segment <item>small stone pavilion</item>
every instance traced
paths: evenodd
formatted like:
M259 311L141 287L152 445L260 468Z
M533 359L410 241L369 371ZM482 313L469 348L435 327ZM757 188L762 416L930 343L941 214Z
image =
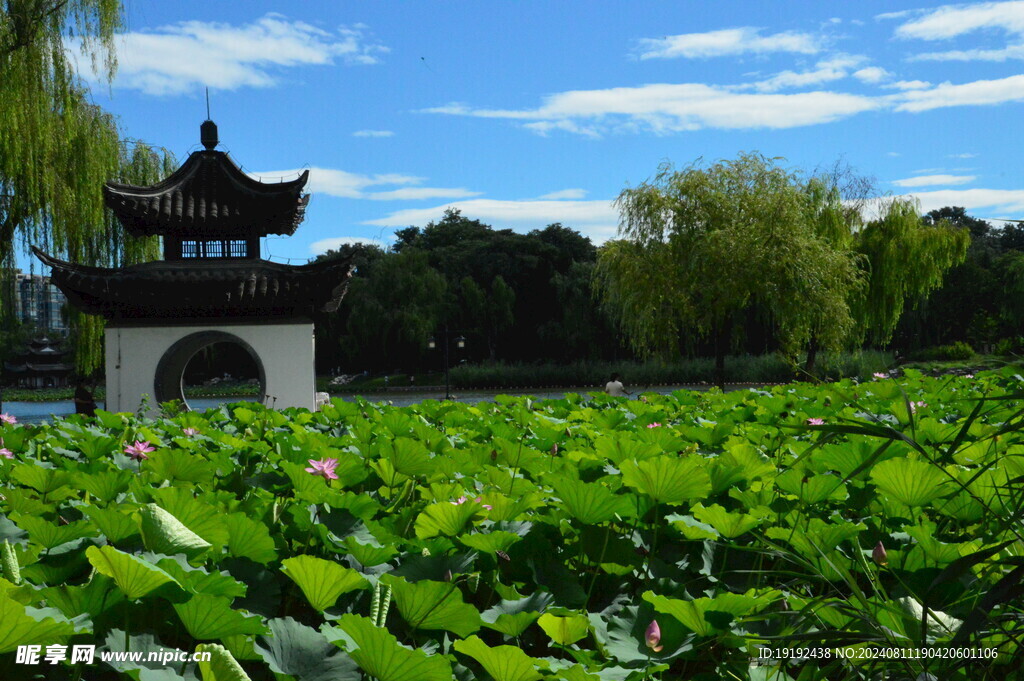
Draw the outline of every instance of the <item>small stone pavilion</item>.
M258 369L263 403L273 407L315 407L313 315L336 310L346 290L353 265L347 260L324 261L295 266L260 259L260 238L271 234L292 235L302 220L310 196L302 192L308 179L308 170L292 181L265 184L246 175L226 153L218 150L217 126L209 119L200 126L203 149L192 153L176 172L158 184L146 187L109 183L104 187L105 201L132 237L161 236L164 260L117 268L100 268L68 263L35 249L36 255L52 269L51 279L75 306L106 318L106 410L135 411L145 396L154 402L184 399L181 377L190 359L201 349L218 341L237 344L252 356Z

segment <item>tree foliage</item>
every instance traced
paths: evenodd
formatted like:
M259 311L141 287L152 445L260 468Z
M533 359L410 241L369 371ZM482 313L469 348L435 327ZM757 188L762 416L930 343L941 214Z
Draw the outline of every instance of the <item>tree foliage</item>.
M850 305L851 292L861 286L861 270L842 228L844 212L837 191L819 182L805 183L772 160L757 154L745 154L733 161L723 161L704 167L698 163L678 171L664 164L654 179L622 192L616 202L621 214L619 239L606 245L599 259L596 279L597 293L640 355L673 353L690 333L714 339L720 370L732 328L743 312L757 305L769 315L783 352L794 354L814 338L824 348L839 349L855 324Z
M128 241L104 209L101 188L108 180L135 181L160 179L169 162L143 144L125 145L114 118L92 103L76 74L69 53L91 62L94 69L111 77L117 64L112 41L122 22L121 0L8 0L0 6L0 266L7 276L15 270L17 254L33 243L64 258L85 264L115 266L155 257L156 240ZM99 367L102 353L102 320L72 313L78 371L88 373Z
M916 202L902 199L889 199L884 201L878 218L870 222L857 234L856 247L870 262L870 277L866 296L859 302L859 316L874 342L883 346L889 342L907 303L915 306L926 295L941 286L945 274L953 266L963 262L970 244L972 231L951 222L943 215L921 220Z

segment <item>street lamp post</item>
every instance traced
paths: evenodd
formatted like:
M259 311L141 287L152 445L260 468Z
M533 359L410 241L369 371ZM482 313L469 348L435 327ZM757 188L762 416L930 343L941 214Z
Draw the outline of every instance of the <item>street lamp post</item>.
M453 339L449 338L450 332L447 326L444 326L441 336L441 342L443 346L444 367L445 381L445 400L451 399L450 390L450 357L449 352L450 344L450 340L454 340L457 349L461 350L465 348L465 337L460 335ZM428 340L428 348L432 350L437 348L437 342L432 335Z

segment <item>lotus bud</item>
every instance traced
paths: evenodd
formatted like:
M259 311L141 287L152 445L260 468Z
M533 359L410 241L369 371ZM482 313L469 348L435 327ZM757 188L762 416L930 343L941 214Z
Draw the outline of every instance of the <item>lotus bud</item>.
M505 561L507 562L511 561L509 556L506 552L501 550L497 550L496 555Z
M453 574L451 570L452 569L447 569L444 574L443 580L446 582L451 582L453 578Z
M551 455L552 456L556 456L558 452L559 448L557 443L552 444L550 451Z
M2 576L10 582L16 585L20 585L21 581L19 564L13 546L5 539L0 549L0 564L2 564Z
M490 456L491 460L492 461L496 461L498 456L497 451L493 449L492 448Z
M570 438L572 436L571 432L569 428L566 428L565 432L565 436L566 438Z
M888 561L887 553L883 544L880 540L872 551L872 557L875 563L882 566L887 565Z
M664 647L660 644L661 638L661 634L660 627L656 620L652 620L645 632L645 641L648 648L655 652L660 652Z

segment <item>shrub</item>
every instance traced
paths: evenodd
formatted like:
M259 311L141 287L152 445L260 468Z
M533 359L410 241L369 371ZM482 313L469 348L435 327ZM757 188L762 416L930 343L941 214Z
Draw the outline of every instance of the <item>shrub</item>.
M958 341L952 344L936 346L918 351L910 355L910 359L917 361L960 361L972 359L976 354L973 348L965 342Z

